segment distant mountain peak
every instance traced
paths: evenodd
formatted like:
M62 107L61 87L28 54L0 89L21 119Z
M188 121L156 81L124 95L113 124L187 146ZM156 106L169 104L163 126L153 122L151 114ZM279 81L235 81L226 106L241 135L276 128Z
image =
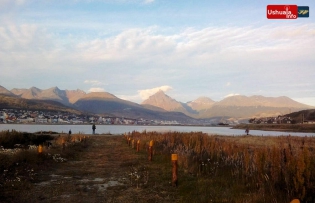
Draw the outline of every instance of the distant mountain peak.
M202 103L214 103L215 101L208 97L202 96L193 101L191 102Z
M170 96L166 95L164 91L160 89L161 90L159 90L154 94L148 97L156 96L154 97L158 96L162 96L166 97L164 96L168 97Z
M10 96L14 95L14 94L2 86L0 84L0 94L6 95L10 95Z
M194 110L199 111L211 108L215 102L211 99L207 97L203 96L201 97L200 97L193 101L189 102L187 102L187 105L191 107Z
M102 98L110 99L114 99L118 98L114 95L107 92L91 92L87 94L83 97L86 99L87 98Z
M159 91L149 97L149 98L142 102L143 105L150 105L158 107L168 111L179 111L181 112L186 111L182 104L174 99L165 94L164 91L160 90Z
M32 87L28 90L35 91L40 91L42 90L38 88L33 86L34 87Z
M165 94L163 90L159 89L157 92L157 93L161 93Z

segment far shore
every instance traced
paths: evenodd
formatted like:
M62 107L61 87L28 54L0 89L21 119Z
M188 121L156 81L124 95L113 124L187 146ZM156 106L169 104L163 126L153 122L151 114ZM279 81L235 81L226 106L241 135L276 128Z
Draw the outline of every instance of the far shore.
M241 124L231 127L234 129L247 129L252 130L271 131L277 131L296 132L306 132L310 133L315 132L315 124Z
M187 126L206 127L232 127L235 125L198 125L180 124L174 125L176 124L168 125L155 125L151 124L145 125L135 124L137 125L131 124L97 124L96 122L96 125L114 126ZM91 125L94 123L82 123L78 124L70 123L0 123L1 126L1 124L8 125Z

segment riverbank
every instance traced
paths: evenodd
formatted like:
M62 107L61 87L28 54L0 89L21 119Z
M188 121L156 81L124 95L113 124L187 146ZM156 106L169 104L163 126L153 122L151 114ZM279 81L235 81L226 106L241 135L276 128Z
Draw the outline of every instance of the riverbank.
M302 132L311 133L315 132L315 124L240 124L235 126L234 125L233 129L244 129L244 131L247 127L250 130L254 130L271 131L275 131L294 132Z

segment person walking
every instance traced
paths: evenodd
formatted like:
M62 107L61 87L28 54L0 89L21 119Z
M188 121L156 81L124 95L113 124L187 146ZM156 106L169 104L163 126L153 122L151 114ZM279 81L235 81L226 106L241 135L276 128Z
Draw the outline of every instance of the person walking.
M246 128L245 132L248 136L249 132L249 128Z
M96 127L94 123L92 126L93 134L95 134L95 131Z

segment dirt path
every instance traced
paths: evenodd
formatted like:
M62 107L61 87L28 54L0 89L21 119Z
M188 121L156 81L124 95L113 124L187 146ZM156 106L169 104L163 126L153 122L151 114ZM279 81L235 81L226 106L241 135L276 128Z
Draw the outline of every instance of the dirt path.
M147 161L145 153L137 153L126 144L121 136L91 137L88 141L88 147L84 151L80 152L80 157L73 161L70 160L64 163L58 163L48 170L39 173L38 180L30 190L23 194L25 202L177 202L176 195L176 189L170 186L165 178L160 180L159 176L163 176L159 169L159 165L153 164Z

